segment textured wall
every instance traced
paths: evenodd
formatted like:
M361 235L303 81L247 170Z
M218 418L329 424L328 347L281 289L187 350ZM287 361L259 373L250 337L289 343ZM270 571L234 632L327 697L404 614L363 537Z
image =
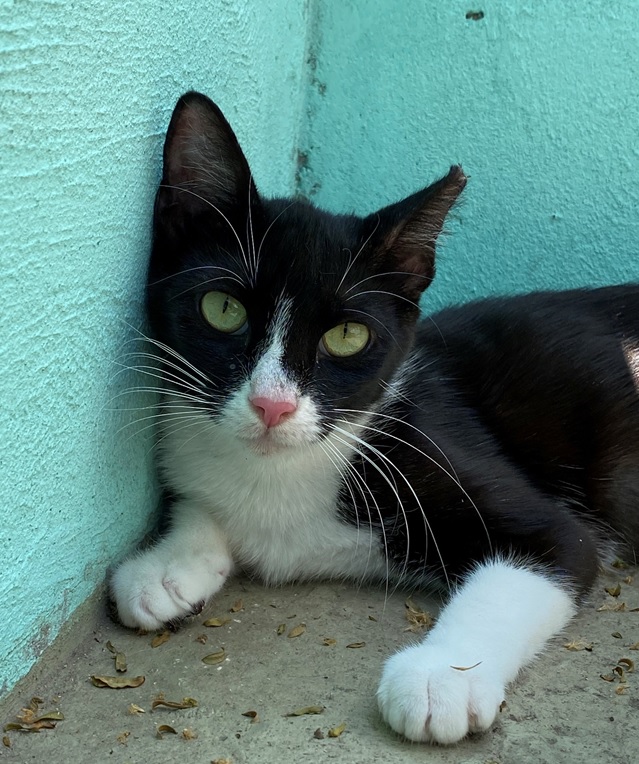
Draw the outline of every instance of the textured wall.
M108 566L145 528L156 499L149 456L149 431L139 433L145 423L129 427L134 413L111 409L150 405L152 397L119 395L133 381L117 371L140 319L141 290L147 255L152 198L159 175L162 138L175 100L185 89L200 88L219 101L245 144L260 186L273 193L290 193L293 187L305 41L304 1L196 0L114 2L110 0L28 2L0 2L0 302L2 306L0 350L0 693L13 685L56 634L62 621L96 588Z
M639 16L635 0L613 3L608 0L480 0L402 0L318 0L310 87L306 108L309 119L303 142L302 189L319 203L331 209L369 211L431 182L453 163L461 163L471 179L441 255L438 277L425 302L427 308L497 291L615 282L639 278L638 240L639 160ZM465 18L468 10L483 11L482 19Z

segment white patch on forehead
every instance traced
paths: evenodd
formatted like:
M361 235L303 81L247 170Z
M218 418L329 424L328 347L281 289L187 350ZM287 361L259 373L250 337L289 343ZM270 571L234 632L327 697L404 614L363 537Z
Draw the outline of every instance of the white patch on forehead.
M624 342L622 347L629 370L633 378L636 390L639 392L639 347L635 346L628 342Z
M285 350L285 344L290 328L293 300L282 295L279 300L271 320L267 328L267 335L263 344L264 350L253 371L251 378L251 394L255 396L262 396L274 399L297 397L297 387L293 381L288 378L282 362Z

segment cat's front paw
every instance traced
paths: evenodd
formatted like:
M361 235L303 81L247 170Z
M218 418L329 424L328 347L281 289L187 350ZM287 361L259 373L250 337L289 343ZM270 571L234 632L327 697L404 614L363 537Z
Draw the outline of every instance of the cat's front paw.
M115 571L110 582L112 596L116 605L118 616L124 626L149 630L155 630L190 615L199 614L209 600L222 586L229 574L232 566L231 560L228 556L220 554L195 554L187 558L174 557L163 548L158 547L125 560Z
M460 664L455 657L454 651L444 647L424 644L405 649L388 660L384 669L378 692L378 702L383 718L397 732L414 741L450 744L459 741L470 732L486 730L494 721L504 697L504 684L483 664L472 666Z

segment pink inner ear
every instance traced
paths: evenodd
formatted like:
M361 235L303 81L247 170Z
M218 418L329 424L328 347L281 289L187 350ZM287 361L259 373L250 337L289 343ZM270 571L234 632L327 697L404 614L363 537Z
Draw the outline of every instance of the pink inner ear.
M250 402L260 416L266 426L270 428L279 424L286 415L293 413L297 408L296 402L288 400L274 400L267 397L255 397L250 399Z

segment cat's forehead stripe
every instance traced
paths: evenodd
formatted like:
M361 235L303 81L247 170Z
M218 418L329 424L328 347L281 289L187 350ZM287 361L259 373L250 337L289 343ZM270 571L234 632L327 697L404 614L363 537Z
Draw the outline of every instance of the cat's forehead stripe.
M295 385L288 377L284 368L283 362L286 340L289 333L293 302L291 298L283 294L280 298L268 327L263 353L259 357L251 378L251 387L253 395L263 395L267 397L295 397Z

